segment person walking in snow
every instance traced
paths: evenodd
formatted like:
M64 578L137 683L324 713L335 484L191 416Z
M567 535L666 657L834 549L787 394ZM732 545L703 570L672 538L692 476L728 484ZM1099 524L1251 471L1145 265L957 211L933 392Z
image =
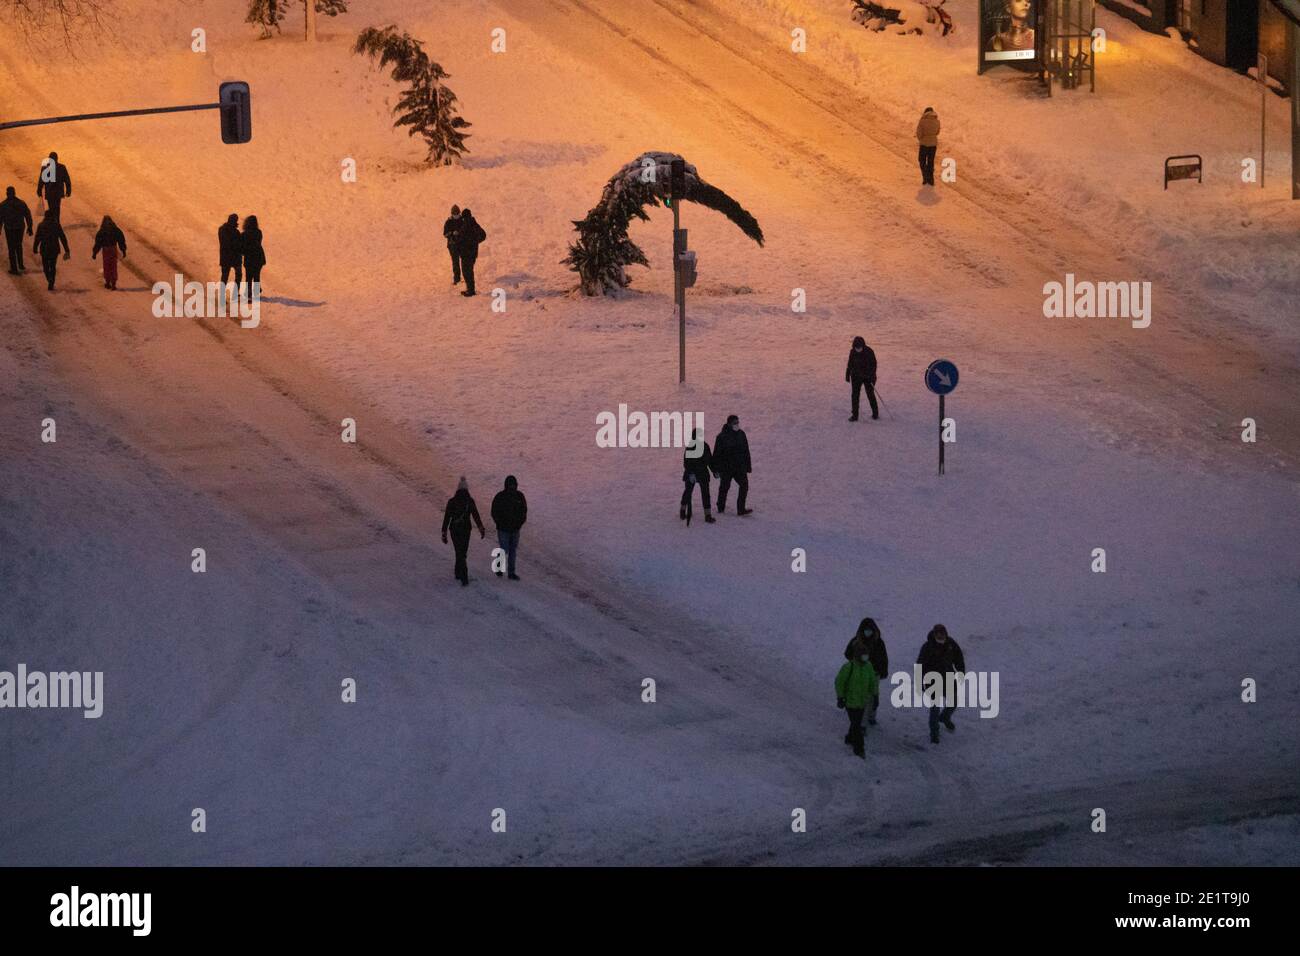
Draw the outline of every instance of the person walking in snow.
M242 253L242 241L239 230L239 216L232 212L218 230L222 294L224 298L232 269L234 276L234 294L238 297L243 278Z
M18 275L26 271L23 260L23 245L22 238L24 227L28 236L33 236L33 221L30 209L25 202L17 198L15 187L7 186L5 200L0 203L0 227L4 231L7 247L10 274Z
M70 259L70 251L67 239L57 217L52 209L47 209L43 220L36 230L33 252L41 257L43 271L50 291L54 290L60 246L62 246L65 260Z
M471 521L478 526L481 538L485 537L485 530L474 500L469 493L466 479L463 475L459 480L456 492L448 501L445 508L441 534L442 543L447 544L449 530L455 553L454 575L465 587L469 583L467 563L467 555L471 532Z
M875 354L862 337L854 337L845 372L845 381L851 384L851 421L859 421L859 401L860 391L865 388L873 420L880 418L875 389L877 370L877 362Z
M680 519L686 521L688 528L692 512L692 504L693 490L696 485L700 487L706 523L715 523L711 508L710 473L716 473L711 450L705 441L703 429L695 429L693 440L685 448L683 459L684 463L683 480L685 487L681 500Z
M728 416L725 425L715 438L712 454L713 465L720 479L717 502L719 515L725 511L726 501L731 483L735 481L738 489L737 514L743 516L752 512L745 507L748 490L748 474L752 472L750 452L745 432L740 429L739 418L735 414Z
M60 221L61 204L64 198L70 197L72 189L70 175L66 166L58 162L58 152L51 152L47 160L43 161L37 184L37 197L44 197L47 212L52 212L56 222Z
M474 218L470 209L466 208L461 213L459 226L456 233L455 247L460 259L460 268L466 284L466 289L462 292L462 296L471 297L476 294L474 272L479 246L487 237L486 232Z
M444 222L443 235L451 261L453 276L453 285L459 284L461 280L461 269L459 253L457 247L457 237L461 223L460 217L461 211L457 205L452 205L449 218Z
M866 647L868 658L877 677L881 681L888 680L888 653L878 626L872 618L868 617L861 620L858 630L846 646L844 653L846 660L853 661L856 647ZM879 706L879 685L868 703L867 708L867 718L870 725L877 724L876 714Z
M497 530L499 545L506 554L508 562L507 568L509 580L519 580L516 571L516 555L521 529L527 518L527 504L525 496L519 491L516 477L512 475L506 477L503 490L497 493L492 502L491 515ZM496 574L499 578L503 573L497 570Z
M941 682L941 699L944 705L931 707L929 711L929 724L931 744L938 744L940 740L938 727L941 722L951 732L956 730L951 718L955 710L955 700L948 699L946 692L946 674L951 673L959 674L965 671L964 656L956 641L950 637L944 625L938 623L930 631L916 661L921 667L922 686L923 690L930 673L938 674Z
M103 255L102 263L105 289L116 290L117 272L117 261L119 249L124 259L126 255L126 242L123 234L110 217L105 216L97 233L92 251L92 261L102 249Z
M243 231L240 237L240 251L242 258L245 278L251 299L254 294L260 298L260 279L262 270L267 260L263 247L263 235L256 216L249 216L245 219Z
M923 178L923 185L934 186L934 166L940 127L940 121L933 107L926 107L917 125L916 136L919 146L918 161Z
M848 648L849 660L840 668L835 681L835 687L838 707L846 710L849 718L849 731L845 738L845 743L851 745L856 756L865 759L865 735L862 721L869 702L878 696L878 678L871 663L865 642L855 637Z

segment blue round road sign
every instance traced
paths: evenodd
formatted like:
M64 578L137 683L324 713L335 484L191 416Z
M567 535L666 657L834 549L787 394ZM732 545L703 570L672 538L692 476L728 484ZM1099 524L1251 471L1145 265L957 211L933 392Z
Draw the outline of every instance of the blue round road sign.
M939 395L945 395L951 392L956 388L958 381L958 369L951 361L940 359L931 363L925 374L925 382L929 390Z

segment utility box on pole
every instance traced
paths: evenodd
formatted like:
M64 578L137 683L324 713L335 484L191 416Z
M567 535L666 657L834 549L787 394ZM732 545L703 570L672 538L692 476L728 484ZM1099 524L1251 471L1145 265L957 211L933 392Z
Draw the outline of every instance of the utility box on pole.
M686 250L678 255L681 272L681 278L684 288L692 288L697 282L697 256L694 250Z

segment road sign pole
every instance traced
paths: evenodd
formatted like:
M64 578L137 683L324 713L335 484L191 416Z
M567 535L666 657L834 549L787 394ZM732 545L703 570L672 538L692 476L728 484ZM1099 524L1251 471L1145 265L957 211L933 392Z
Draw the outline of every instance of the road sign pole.
M943 475L945 471L944 425L946 417L945 406L945 396L956 388L959 378L959 373L956 365L945 359L937 359L927 368L924 378L927 388L933 393L939 395L939 463L938 474Z
M945 397L942 393L939 398L939 475L944 474L944 453L943 430L943 424L945 416Z

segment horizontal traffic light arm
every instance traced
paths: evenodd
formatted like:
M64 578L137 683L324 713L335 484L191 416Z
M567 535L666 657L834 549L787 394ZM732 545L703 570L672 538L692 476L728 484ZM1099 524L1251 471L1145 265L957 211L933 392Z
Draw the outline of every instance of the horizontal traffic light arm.
M12 128L52 124L77 121L168 113L184 112L220 109L221 102L206 104L143 109L84 114L39 119L15 121L0 123L0 130Z

